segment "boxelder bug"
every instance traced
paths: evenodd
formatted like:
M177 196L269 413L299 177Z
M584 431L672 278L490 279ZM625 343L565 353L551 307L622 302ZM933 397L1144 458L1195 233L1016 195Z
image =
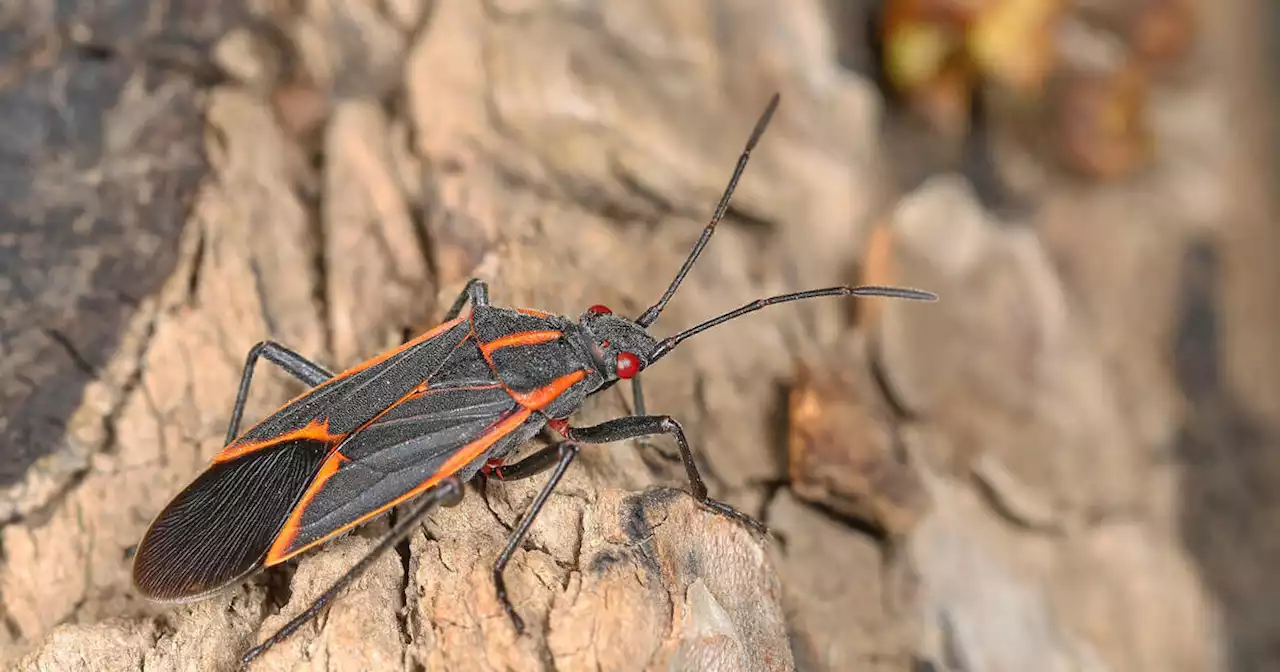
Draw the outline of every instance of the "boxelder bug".
M480 472L503 481L521 479L553 470L493 566L496 596L519 634L524 627L506 595L502 572L582 444L606 443L659 434L671 435L678 446L694 498L705 508L762 530L753 519L708 496L680 423L667 416L646 414L638 374L693 335L768 305L824 296L875 296L934 301L935 295L917 290L872 286L817 289L758 300L658 341L647 332L683 281L725 213L733 191L780 98L775 94L753 131L709 224L662 296L635 321L615 314L602 305L591 306L575 320L527 309L491 307L485 283L473 278L448 312L444 323L392 350L337 375L272 341L259 342L248 354L223 449L208 468L168 504L151 525L137 548L132 577L140 592L156 601L184 601L202 597L240 580L263 566L278 565L418 495L425 495L374 548L300 615L244 656L245 664L312 618L380 554L404 538L434 505L456 503L462 495L462 483ZM242 434L239 427L256 360L261 356L312 387ZM571 427L567 419L586 399L621 380L632 381L635 414L588 427ZM563 440L507 466L500 460L546 427L554 428ZM460 315L469 299L470 314Z

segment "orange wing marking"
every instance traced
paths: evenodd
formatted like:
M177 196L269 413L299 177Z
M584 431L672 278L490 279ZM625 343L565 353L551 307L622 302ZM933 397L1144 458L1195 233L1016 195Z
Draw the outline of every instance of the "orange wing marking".
M383 353L337 375L333 380L337 380L369 368L393 356L449 330L464 320L469 319L471 315L462 315L435 327L396 348Z
M393 356L434 337L452 328L465 319L469 319L470 315L464 315L439 325L398 347L376 356L338 374L326 381L301 393L277 409L272 415L276 414L297 401L326 386L360 372L386 360ZM215 458L215 462L228 460L260 448L278 443L284 437L278 437L238 447L239 438L230 444ZM292 438L314 438L308 436Z
M527 409L536 410L543 408L575 384L582 380L586 375L586 371L578 370L571 373L563 375L546 385L526 392L515 392L508 389L509 394L520 404Z
M521 332L501 337L488 342L481 345L481 351L487 359L494 351L507 347L535 345L556 340L562 336L562 332L553 330L533 331Z
M288 550L298 533L301 519L304 511L324 485L338 470L340 452L334 454L322 466L319 474L291 515L269 551L264 564L270 566L283 562L383 513L388 510L424 492L468 464L521 425L533 412L527 408L522 408L491 428L481 437L463 446L441 465L439 469L426 480L414 488L382 506L331 532L295 550Z
M286 559L279 557L288 547L299 532L301 518L307 508L327 482L335 475L346 458L339 452L335 452L323 462L321 468L286 522L283 528L268 551L266 565L276 564Z
M233 442L214 457L213 463L226 462L261 449L295 440L310 440L320 442L335 442L342 437L331 434L328 428L328 419L318 419L313 420L304 427L260 441L243 443Z

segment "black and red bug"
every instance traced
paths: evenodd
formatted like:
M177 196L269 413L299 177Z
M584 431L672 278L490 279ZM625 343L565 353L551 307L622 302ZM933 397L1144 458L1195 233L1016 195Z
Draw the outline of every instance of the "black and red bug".
M780 101L776 94L756 125L709 223L662 297L635 320L620 316L603 305L592 305L575 320L534 310L491 307L485 282L471 279L440 325L394 349L336 375L280 344L264 340L249 351L227 433L226 445L209 466L159 513L138 545L132 574L141 594L158 601L188 601L236 583L264 566L278 565L407 501L416 506L361 560L300 615L243 656L246 664L309 620L383 552L403 539L434 506L458 501L463 483L481 472L492 478L517 481L551 469L552 473L494 563L496 596L519 633L524 625L507 598L502 572L582 444L606 443L658 434L671 435L679 449L694 498L708 509L763 530L755 520L709 497L681 425L670 416L646 414L639 374L691 336L768 305L824 296L874 296L934 301L935 295L918 290L871 286L816 289L758 300L659 341L648 333L714 233L753 150ZM263 357L312 387L242 434L239 428L255 365ZM587 427L574 427L567 420L587 398L629 378L632 384L635 414ZM549 425L564 439L510 465L502 459Z

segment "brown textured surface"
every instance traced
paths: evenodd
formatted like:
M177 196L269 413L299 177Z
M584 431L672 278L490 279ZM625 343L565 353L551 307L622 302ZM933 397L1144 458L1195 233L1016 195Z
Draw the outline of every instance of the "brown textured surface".
M96 10L88 3L43 3L32 0L7 4L0 27L0 109L0 255L0 408L0 442L5 458L0 466L0 521L31 513L48 502L86 467L90 456L107 442L101 409L107 407L108 427L136 366L107 368L114 352L131 347L127 326L134 317L149 310L146 301L176 268L179 235L199 179L205 172L196 86L189 73L161 69L121 53L150 37L182 36L193 50L221 34L231 3L222 10L182 11L161 4ZM71 44L61 32L74 23L81 35L113 44L118 52L103 52ZM86 401L98 406L92 413L78 413Z
M865 360L834 351L817 368L799 367L789 396L788 485L798 497L828 508L831 512L863 523L893 538L906 537L928 510L929 500L915 466L902 451L888 404L883 403Z
M200 603L165 607L142 602L128 588L129 552L153 514L219 450L244 351L268 336L334 368L351 365L437 318L471 274L490 281L493 302L572 314L595 302L635 315L660 293L696 235L768 93L780 89L784 101L743 182L733 212L654 331L660 335L768 293L861 279L923 286L943 295L940 304L818 302L768 310L691 341L645 375L650 408L684 422L714 495L765 517L786 543L765 542L691 504L680 466L629 444L590 447L569 472L508 570L508 586L530 632L517 640L494 599L488 568L543 480L470 488L460 507L436 511L408 543L379 560L323 617L263 659L256 669L981 671L1270 669L1275 636L1271 491L1277 481L1276 266L1267 261L1275 235L1256 148L1227 123L1246 75L1212 25L1181 76L1152 84L1153 166L1118 183L1088 185L1047 173L1025 215L999 217L983 209L964 176L939 175L900 195L879 176L912 172L910 148L879 137L880 94L841 64L858 62L859 34L818 2L717 1L601 2L255 2L263 22L225 34L214 53L232 80L204 90L189 75L128 80L126 59L72 63L113 84L82 114L120 153L90 154L98 136L58 139L82 170L47 192L4 179L6 218L53 241L0 260L4 271L50 279L109 269L96 290L131 302L85 309L73 284L50 283L38 297L0 293L0 315L36 316L32 346L0 360L18 382L72 379L44 441L13 446L12 474L21 487L0 528L0 662L22 670L219 670L294 614L375 542L385 520ZM257 375L248 415L259 418L299 387L266 366ZM0 81L0 107L26 81L43 120L60 101L30 77L63 82L44 67ZM40 220L40 198L86 196L66 186L116 176L124 182L71 209ZM587 404L578 424L624 413L631 401L620 387ZM93 264L59 241L83 221L107 233L84 244ZM125 17L93 28L103 38L143 22ZM27 148L13 121L2 145ZM192 37L224 32L207 16ZM4 404L3 421L33 417Z

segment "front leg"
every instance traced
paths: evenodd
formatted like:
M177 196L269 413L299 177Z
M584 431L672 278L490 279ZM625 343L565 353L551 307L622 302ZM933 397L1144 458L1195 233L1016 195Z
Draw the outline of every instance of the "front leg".
M640 374L631 379L632 394L633 398L632 416L647 416L645 399ZM674 455L670 451L651 442L645 437L638 437L637 444L642 450L651 450L656 453L662 458L669 461L680 459L678 455ZM617 381L612 381L596 392L602 391Z
M725 503L709 498L707 489L698 471L690 447L680 424L669 416L646 416L637 415L613 420L589 427L566 427L565 436L573 441L596 444L613 442L659 434L669 434L676 440L690 483L690 494L703 506L714 512L738 521L763 534L768 534L767 528L760 522Z
M508 482L525 479L541 473L557 465L560 457L560 444L556 443L542 448L525 458L517 462L508 464L498 460L491 460L483 466L482 471L484 477L503 482Z

